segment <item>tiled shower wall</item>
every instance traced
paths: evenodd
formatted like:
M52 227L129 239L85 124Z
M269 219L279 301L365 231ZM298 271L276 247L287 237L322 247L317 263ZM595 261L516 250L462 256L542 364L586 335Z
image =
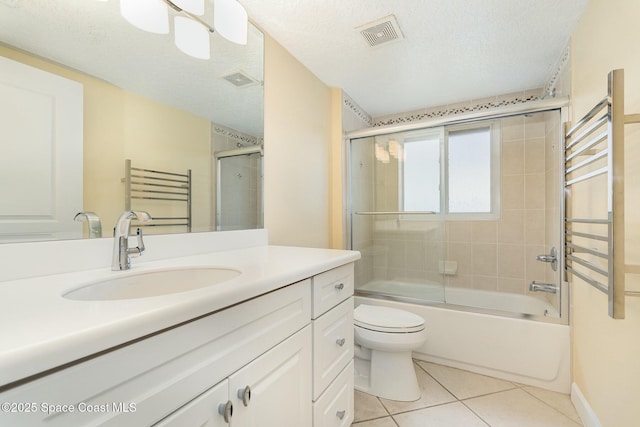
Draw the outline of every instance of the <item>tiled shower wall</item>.
M448 259L458 262L458 273L453 276L446 276L445 284L453 286L524 294L529 292L529 283L533 280L554 282L549 265L536 260L536 255L548 253L552 244L557 246L553 239L558 240L559 230L558 202L559 197L557 149L559 125L559 112L506 118L501 120L502 195L501 202L501 217L496 221L447 221L445 239ZM544 115L549 115L548 125Z

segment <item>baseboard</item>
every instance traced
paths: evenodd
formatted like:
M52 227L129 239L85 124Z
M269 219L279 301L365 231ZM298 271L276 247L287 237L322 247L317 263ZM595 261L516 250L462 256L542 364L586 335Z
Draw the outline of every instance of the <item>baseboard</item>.
M575 408L583 423L584 427L602 427L602 425L588 402L585 397L576 383L572 383L571 390L571 400Z

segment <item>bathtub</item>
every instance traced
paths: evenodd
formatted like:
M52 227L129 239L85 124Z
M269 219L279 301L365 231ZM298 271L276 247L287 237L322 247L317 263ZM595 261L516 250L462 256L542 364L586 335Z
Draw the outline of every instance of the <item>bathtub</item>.
M554 308L540 300L527 296L460 288L447 288L447 304L442 304L444 294L441 286L432 286L419 283L387 282L370 282L356 291L355 305L364 304L379 305L403 309L424 317L428 336L426 343L414 352L414 358L421 360L459 368L494 377L568 394L571 383L570 352L570 334L568 325L541 321L529 320L543 316L557 315ZM513 317L488 314L487 310L513 311L515 304L524 316ZM415 290L411 287L419 287L421 298L432 300L419 303L399 301L394 299L415 299ZM474 311L468 307L471 303L482 306L480 312ZM363 296L363 290L367 295L371 292L382 292L381 297ZM393 294L394 301L385 297Z
M555 307L540 299L526 295L447 286L445 295L445 290L442 284L387 280L385 281L372 281L358 288L358 290L391 296L396 296L409 299L424 300L431 302L453 305L478 308L488 310L501 311L505 314L510 313L527 316L538 316L559 317L559 312Z

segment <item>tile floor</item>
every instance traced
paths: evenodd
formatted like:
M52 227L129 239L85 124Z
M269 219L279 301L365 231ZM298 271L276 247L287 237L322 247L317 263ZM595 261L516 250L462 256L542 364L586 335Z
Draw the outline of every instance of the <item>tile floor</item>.
M568 395L506 381L436 364L416 360L415 367L422 393L422 398L414 402L401 402L382 399L357 391L355 395L355 419L352 427L577 427L582 425Z

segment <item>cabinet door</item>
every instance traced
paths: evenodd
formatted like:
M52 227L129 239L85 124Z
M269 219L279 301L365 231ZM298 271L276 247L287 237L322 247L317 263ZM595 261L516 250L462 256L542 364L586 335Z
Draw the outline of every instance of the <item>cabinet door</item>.
M312 425L311 391L311 327L308 326L267 352L234 374L229 379L229 398L233 403L234 410L231 425L235 427L297 426L303 427Z
M228 401L228 381L224 380L178 410L166 418L154 425L158 427L229 427L226 419L225 421L224 409ZM230 414L227 412L227 419L230 421Z

